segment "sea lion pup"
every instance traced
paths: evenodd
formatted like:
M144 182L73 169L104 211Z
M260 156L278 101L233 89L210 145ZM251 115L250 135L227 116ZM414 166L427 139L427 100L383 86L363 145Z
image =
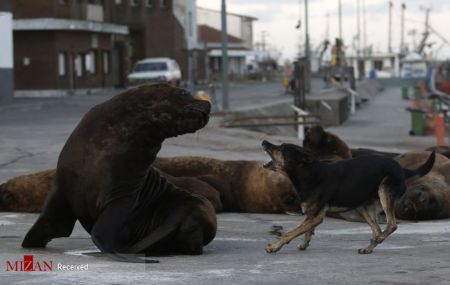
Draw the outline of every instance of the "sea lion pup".
M407 190L403 196L396 202L395 209L396 217L408 220L425 220L450 218L450 160L441 154L436 154L436 159L433 169L424 177L413 179L407 183ZM405 168L413 168L425 162L430 153L429 151L416 151L406 153L399 156L395 159Z
M205 126L209 119L210 105L207 101L195 100L187 91L164 84L138 86L95 106L85 115L67 140L59 156L54 185L47 197L43 211L36 222L26 235L22 244L23 248L44 247L53 238L70 236L77 218L94 242L101 251L121 260L128 261L124 253L138 253L151 254L156 251L168 251L177 253L196 254L202 253L202 247L207 244L214 238L217 228L214 207L204 198L179 189L166 181L151 165L161 147L162 142L167 138L193 132Z

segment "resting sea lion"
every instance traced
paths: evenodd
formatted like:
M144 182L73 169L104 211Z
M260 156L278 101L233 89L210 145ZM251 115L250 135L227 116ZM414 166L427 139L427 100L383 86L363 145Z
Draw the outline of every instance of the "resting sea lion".
M17 212L27 212L31 213L40 212L43 206L46 197L54 180L55 170L53 169L37 172L31 174L23 175L12 178L0 185L0 211Z
M21 212L38 213L42 210L46 197L52 186L56 170L55 168L18 176L12 178L0 185L0 212ZM161 176L167 179L172 184L188 192L203 196L209 200L217 212L221 212L223 208L220 198L220 193L208 183L197 178L187 177L175 177L163 172L159 171Z
M450 218L450 160L443 155L437 154L433 169L424 177L413 179L407 184L407 190L400 200L397 201L395 209L396 211L396 216L402 219L413 220L424 220ZM418 166L426 160L430 153L429 151L418 151L414 152L409 152L401 155L396 158L403 168L408 168Z
M205 126L209 118L210 104L205 101L195 100L187 91L164 84L137 86L94 107L86 114L67 140L59 156L54 185L47 198L41 215L25 237L22 246L26 248L33 247L44 247L53 238L70 236L77 219L90 235L94 243L102 252L112 254L117 258L123 258L122 253L141 253L150 254L158 250L200 255L203 246L207 244L214 238L216 231L216 218L214 208L205 198L184 191L167 182L151 165L166 138L193 132Z
M450 158L450 145L437 145L430 147L424 150L429 151L433 151L433 150L437 153L441 154L448 158Z
M159 158L155 160L154 166L164 172L176 177L181 176L195 177L208 183L216 189L220 193L223 210L229 212L268 213L283 213L286 211L298 211L300 207L299 201L289 180L279 174L263 169L261 161L243 161L221 160L204 157L174 157L170 158Z

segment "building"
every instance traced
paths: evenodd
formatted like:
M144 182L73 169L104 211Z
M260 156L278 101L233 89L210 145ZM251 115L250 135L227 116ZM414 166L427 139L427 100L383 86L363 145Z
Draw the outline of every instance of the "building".
M0 104L10 102L13 98L14 87L13 70L13 40L11 4L11 0L3 0L0 4L0 34L1 38L0 45L0 49L1 53L0 58Z
M246 64L248 58L254 56L253 45L253 22L258 19L253 17L231 13L227 13L227 22L228 56L229 66L228 71L231 76L241 77L247 74L247 70ZM221 45L221 12L219 11L197 7L197 21L199 32L199 40L206 50L208 58L208 70L209 76L215 77L221 69L222 56Z
M66 90L81 90L120 86L126 85L126 77L136 61L148 57L169 57L175 59L180 65L184 78L202 72L194 71L194 51L198 50L195 25L195 0L87 0L14 0L11 5L14 16L14 49L15 81L16 89L20 91L35 90L44 90L48 93L60 93Z
M374 74L377 78L383 78L400 77L400 62L398 54L384 54L378 53L378 54L356 57L358 56L349 56L347 59L348 65L353 67L355 71L355 77L358 78L370 77L370 74Z

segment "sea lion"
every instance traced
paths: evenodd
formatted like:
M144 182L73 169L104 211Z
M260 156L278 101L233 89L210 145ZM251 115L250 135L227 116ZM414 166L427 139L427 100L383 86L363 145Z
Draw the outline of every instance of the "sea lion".
M217 213L222 212L274 213L295 212L299 210L299 202L289 180L276 173L270 172L262 168L263 161L231 161L200 157L174 157L170 158L156 158L153 166L172 184L188 192L202 196L209 200ZM25 194L14 199L14 203L9 205L13 199L9 199L3 203L0 200L0 211L14 211L15 208L25 212L40 212L45 196L30 203L30 198L26 197L28 192L31 196L37 196L32 194L36 191L43 193L50 191L52 180L56 170L48 170L12 178L0 186L4 185L4 191L8 191L8 196L14 197L17 192Z
M262 168L263 161L227 160L222 160L204 157L198 157L192 156L187 157L157 158L154 163L155 167L175 177L182 176L195 177L208 183L220 193L221 201L223 205L223 211L230 212L263 213L283 213L287 211L299 211L301 205L290 181L281 175Z
M437 154L434 166L431 172L426 176L414 179L407 183L407 190L403 196L396 203L395 211L398 218L409 220L425 220L450 218L450 160L443 155ZM417 151L405 153L395 158L403 168L413 168L421 164L426 160L430 153L429 151Z
M101 251L120 259L124 258L123 253L140 253L151 254L156 251L166 251L190 254L201 254L203 246L207 244L214 238L217 226L215 212L210 202L203 197L189 193L170 184L151 165L160 149L164 139L193 132L205 126L209 118L210 106L208 102L194 99L187 91L164 84L154 84L135 87L93 107L82 119L68 139L59 155L54 185L46 200L44 208L38 219L26 235L22 244L23 248L44 247L53 238L70 236L77 219L90 235L94 243Z
M29 174L22 175L11 178L4 183L0 185L0 212L19 212L38 213L42 210L46 197L52 186L55 174L57 169L47 169L49 170L40 171ZM202 196L208 199L214 207L217 212L221 212L223 208L220 198L220 193L208 183L197 178L187 177L175 177L161 171L159 171L161 176L167 179L168 182L188 192Z
M346 143L336 135L326 131L320 126L314 126L307 129L306 128L305 137L303 141L303 147L308 150L314 152L319 158L319 160L337 160L350 158L352 157L350 149Z
M12 178L0 185L0 211L15 212L22 212L35 213L41 211L46 197L54 180L55 168L47 170L19 176Z
M450 158L450 145L434 145L436 146L432 146L425 149L427 151L433 151L433 149L437 153L441 154L448 158Z

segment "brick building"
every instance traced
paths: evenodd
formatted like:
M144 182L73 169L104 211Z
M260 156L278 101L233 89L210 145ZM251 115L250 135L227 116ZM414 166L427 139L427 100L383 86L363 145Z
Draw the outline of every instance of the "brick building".
M126 82L126 76L130 71L135 61L147 57L172 57L180 64L184 78L189 74L197 76L203 73L188 59L200 52L192 42L197 42L196 35L191 32L190 25L195 25L195 0L188 1L176 0L15 0L11 2L14 16L14 70L16 90L51 90L92 89L117 86L123 86ZM195 55L196 61L201 61Z

